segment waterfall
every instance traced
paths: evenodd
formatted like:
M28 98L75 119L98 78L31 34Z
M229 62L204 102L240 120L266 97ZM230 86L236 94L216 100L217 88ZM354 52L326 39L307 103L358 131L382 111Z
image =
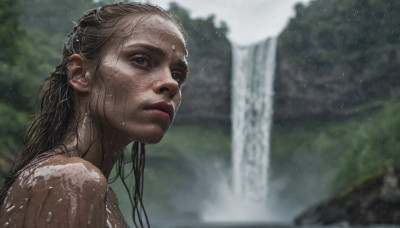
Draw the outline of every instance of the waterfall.
M233 136L232 148L233 182L234 193L238 196L249 200L266 203L267 191L268 187L267 183L268 177L270 128L272 119L272 109L273 83L275 67L276 45L276 38L271 38L253 45L244 47L233 45L233 50L232 101L232 120Z
M214 178L218 179L212 200L204 202L202 213L203 221L233 222L266 221L272 219L268 215L267 200L270 128L272 119L272 107L273 81L275 69L276 38L271 38L256 44L244 47L233 44L232 49L233 56L232 93L232 126L233 130L232 145L232 179L223 173L214 172Z

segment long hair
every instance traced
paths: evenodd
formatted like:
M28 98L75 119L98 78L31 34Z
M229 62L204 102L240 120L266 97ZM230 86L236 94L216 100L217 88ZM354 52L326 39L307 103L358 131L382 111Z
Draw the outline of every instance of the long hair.
M117 25L121 18L128 15L158 15L174 22L184 36L186 37L183 27L167 12L159 7L148 4L136 3L124 3L119 3L107 5L86 12L82 17L75 25L64 43L62 61L44 82L42 88L39 112L35 117L27 130L23 139L23 146L20 154L8 175L0 192L0 206L4 201L9 189L26 166L36 160L46 156L46 152L58 146L65 148L60 153L68 154L68 150L62 143L69 127L74 124L75 118L81 116L74 108L74 92L68 81L67 64L70 56L74 54L80 54L85 60L96 63L95 80L101 76L98 72L98 68L106 45L118 28ZM143 211L148 225L148 221L143 207L142 200L143 175L145 150L143 143L135 142L132 148L132 153L133 171L135 179L135 183L134 194L129 194L133 209L132 216L136 226L138 221L140 226L143 226L141 211ZM129 193L129 190L124 180L125 176L123 166L123 152L117 163L118 175L122 180ZM82 153L78 152L81 157L84 157L86 153ZM104 149L101 154L104 158Z

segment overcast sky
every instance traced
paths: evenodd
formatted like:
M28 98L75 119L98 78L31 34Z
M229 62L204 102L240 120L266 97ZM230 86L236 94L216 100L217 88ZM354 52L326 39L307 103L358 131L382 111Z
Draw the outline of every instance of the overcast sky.
M181 6L189 10L193 18L202 17L206 17L211 14L216 15L217 22L221 20L225 21L230 28L229 37L232 42L243 45L257 42L271 36L276 36L286 25L290 17L294 17L294 5L298 2L307 3L311 0L173 0ZM151 3L161 6L163 8L167 9L169 5L169 1L165 0L150 0ZM147 0L141 0L141 2L150 2Z

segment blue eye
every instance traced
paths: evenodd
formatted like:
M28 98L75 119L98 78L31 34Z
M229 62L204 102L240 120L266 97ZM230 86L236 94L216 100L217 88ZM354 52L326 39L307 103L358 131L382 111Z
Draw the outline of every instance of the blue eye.
M172 72L171 74L172 78L178 82L178 84L183 84L184 80L185 82L186 76L184 74L177 72Z
M130 61L138 65L147 67L150 66L150 61L147 57L143 56L137 56L133 58Z

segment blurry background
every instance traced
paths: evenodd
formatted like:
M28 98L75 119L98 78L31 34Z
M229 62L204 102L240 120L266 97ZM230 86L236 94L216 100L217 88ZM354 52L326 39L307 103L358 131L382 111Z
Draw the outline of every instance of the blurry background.
M148 147L145 183L145 202L151 221L169 221L204 220L205 209L216 203L215 194L221 183L231 184L231 71L232 67L230 39L239 44L247 44L261 40L273 35L278 37L277 58L274 87L274 115L271 138L268 207L273 211L274 217L266 215L268 219L278 221L289 221L305 207L331 196L359 178L391 165L398 165L400 158L400 102L399 98L400 90L400 3L396 0L314 0L293 5L289 4L284 17L292 15L290 21L279 22L275 30L267 26L274 21L253 16L245 29L230 33L230 21L220 21L229 16L208 15L204 12L197 12L195 17L184 7L186 3L159 3L179 18L189 34L188 44L190 71L189 79L183 88L183 101L174 124L160 144ZM71 0L0 0L0 174L4 177L17 153L23 129L32 117L36 95L41 82L61 60L62 45L73 24L85 11L111 1ZM274 14L277 10L275 1L256 1L259 15ZM126 194L117 181L115 188L125 212L129 216L129 205ZM238 3L238 9L229 8L228 13L244 21L246 8ZM223 7L215 3L214 8ZM263 2L270 2L268 8Z

